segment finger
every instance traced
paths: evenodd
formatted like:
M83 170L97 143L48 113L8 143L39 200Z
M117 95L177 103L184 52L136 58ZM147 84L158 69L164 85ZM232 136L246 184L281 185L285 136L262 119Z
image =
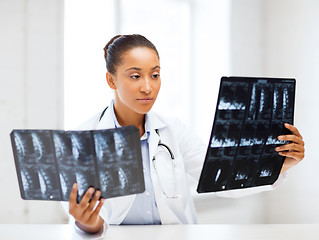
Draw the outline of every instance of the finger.
M86 210L85 213L87 213L91 214L93 211L95 206L101 195L101 192L100 191L96 191L96 194L95 192L94 196Z
M304 155L303 153L295 152L279 152L279 155L287 157L292 158L299 162L300 161L303 159Z
M299 136L293 135L282 135L277 137L279 138L277 139L284 141L290 141L301 145L304 146L304 141Z
M91 219L94 219L98 217L101 209L103 205L105 200L102 198L97 206L94 211L92 215L91 214Z
M290 151L303 152L304 150L303 146L298 144L292 143L284 145L283 145L275 148L275 149L277 152L286 151Z
M302 140L302 137L298 130L295 126L291 125L292 124L285 123L284 126L288 129L295 135L301 138Z
M94 191L94 188L90 187L86 192L82 198L79 204L79 207L84 210L85 209L87 208L92 195L93 195Z
M71 192L69 196L69 208L71 208L75 207L77 203L76 198L77 200L77 195L78 187L77 183L74 183L72 187Z

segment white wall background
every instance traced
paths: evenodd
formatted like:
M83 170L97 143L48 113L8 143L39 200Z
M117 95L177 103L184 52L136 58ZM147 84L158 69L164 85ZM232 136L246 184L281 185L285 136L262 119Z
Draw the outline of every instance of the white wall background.
M64 5L63 0L0 0L0 7L0 123L0 172L1 204L0 223L26 223L35 222L39 223L60 222L66 219L59 203L36 201L23 201L20 196L9 135L12 129L23 128L63 128L63 13Z
M192 82L185 90L202 103L204 108L195 107L186 99L187 104L179 103L187 122L205 138L209 135L196 127L201 123L210 129L213 117L210 111L216 107L211 103L216 98L218 82L221 75L241 75L291 77L297 77L297 91L295 125L300 129L306 142L306 158L301 164L290 172L289 180L275 191L238 199L221 199L208 194L195 199L200 223L319 223L319 190L316 184L316 173L319 166L316 154L316 137L319 132L315 120L319 117L318 104L319 52L317 44L319 40L318 16L319 2L315 0L233 0L223 5L221 10L215 7L218 1L201 0L181 1L164 1L168 9L171 5L177 12L180 5L192 17L180 34L176 34L176 39L187 34L186 45L194 58L187 61L182 69L195 68L189 77ZM0 185L2 189L0 223L58 223L65 222L66 218L59 204L50 202L24 201L20 199L10 144L9 134L13 128L63 128L64 109L63 78L63 42L64 0L0 0L0 7L0 142ZM89 37L90 32L85 31L96 23L105 21L109 23L104 15L113 11L109 9L105 11L98 11L92 25L85 26L79 23L79 29L72 29L81 38L100 44L98 40ZM130 27L126 26L124 17L116 16L117 21L113 27L99 29L106 32L101 49L106 40L118 30L138 32L137 22ZM91 45L81 44L77 53L79 58L89 62L90 57L85 57L84 52L90 52ZM165 90L165 94L174 102L174 92L178 93L179 89ZM88 11L95 11L91 4L87 8L81 10L84 19ZM79 81L91 80L92 76L85 76L84 80L79 79L80 73L75 79ZM80 111L91 111L89 106L81 105ZM157 45L157 34L149 37ZM159 51L165 54L164 46L158 45ZM212 99L208 105L204 105L207 96ZM82 98L86 96L83 92L75 97ZM183 12L175 13L183 20ZM156 30L141 33L152 34ZM104 82L104 72L102 77L98 81ZM226 51L220 56L219 50ZM82 68L78 67L77 71L81 73ZM184 6L191 3L191 8ZM162 58L162 66L166 63ZM117 1L123 4L127 1ZM222 11L226 15L219 15ZM72 86L76 88L76 81ZM164 30L159 30L158 35Z
M290 171L289 180L281 187L275 191L262 194L262 198L264 206L262 220L267 223L319 223L319 188L317 181L319 164L316 147L319 130L316 120L319 116L319 96L317 92L319 85L319 50L318 46L319 38L319 30L317 26L319 21L319 2L315 0L279 0L275 1L267 0L250 1L246 0L232 0L231 54L233 75L246 75L292 77L297 78L297 88L295 118L295 124L303 135L306 145L306 157L300 165ZM256 207L255 210L257 215L260 209Z

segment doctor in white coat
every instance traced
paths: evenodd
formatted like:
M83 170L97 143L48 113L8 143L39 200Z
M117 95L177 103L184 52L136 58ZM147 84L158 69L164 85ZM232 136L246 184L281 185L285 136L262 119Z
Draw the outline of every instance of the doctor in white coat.
M196 223L196 214L187 179L191 177L198 181L206 152L206 146L194 135L178 121L160 116L150 111L157 97L161 84L159 55L154 45L142 35L118 35L111 39L104 49L107 69L106 77L109 87L114 90L114 99L103 113L99 113L81 126L80 129L86 130L91 129L105 129L130 125L136 126L140 132L141 148L146 191L144 193L108 199L100 199L100 192L90 187L83 197L80 203L76 203L77 191L77 183L73 186L68 205L69 213L74 217L76 226L86 232L92 233L97 232L109 224L191 224ZM280 139L292 142L277 149L278 153L286 157L279 179L274 185L254 188L247 190L236 190L220 193L221 196L240 196L273 189L285 178L285 171L294 166L304 158L304 143L300 134L294 126L288 124L284 125L294 134L279 137Z

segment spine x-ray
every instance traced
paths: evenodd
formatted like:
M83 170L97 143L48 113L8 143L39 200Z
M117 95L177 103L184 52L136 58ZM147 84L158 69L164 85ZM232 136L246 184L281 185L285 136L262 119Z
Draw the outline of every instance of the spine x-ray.
M109 198L144 192L145 190L141 151L139 136L139 130L132 126L103 130L77 131L47 130L13 130L11 134L11 139L19 184L21 197L27 200L45 200L68 201L73 183L78 182L78 202L90 186L101 191L101 197L105 198Z
M275 147L288 143L277 139L279 135L291 134L289 130L284 127L284 123L293 124L295 89L295 79L227 77L223 77L220 84L219 93L215 114L214 122L203 168L197 190L199 193L206 192L212 192L273 184L278 179L283 163L285 157L281 156L275 151Z

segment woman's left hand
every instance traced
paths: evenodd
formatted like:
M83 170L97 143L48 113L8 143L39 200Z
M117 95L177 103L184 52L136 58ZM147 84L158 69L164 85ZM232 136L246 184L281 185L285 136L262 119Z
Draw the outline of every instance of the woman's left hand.
M305 152L304 143L303 139L297 128L292 125L285 123L284 126L292 132L292 135L284 135L278 136L279 141L280 140L289 141L291 142L287 144L276 148L275 149L281 156L285 156L286 157L282 168L280 173L282 173L293 167L299 163L304 157Z

